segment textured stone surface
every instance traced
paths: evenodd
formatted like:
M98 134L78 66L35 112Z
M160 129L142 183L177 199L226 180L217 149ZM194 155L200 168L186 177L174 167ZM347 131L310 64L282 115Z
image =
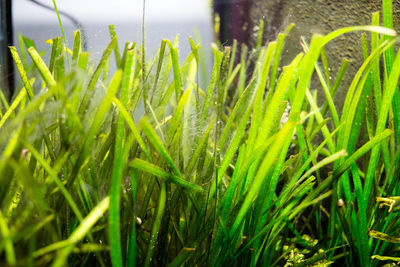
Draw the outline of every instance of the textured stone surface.
M240 3L246 2L249 4L248 21L242 25L242 32L250 38L244 40L250 47L254 47L256 42L256 37L259 21L263 20L265 25L264 38L265 42L275 40L279 32L283 32L290 23L296 24L285 44L283 60L283 64L287 64L297 53L301 51L300 40L300 36L305 36L308 41L313 33L317 33L326 34L337 29L348 26L359 25L367 25L371 23L372 12L381 11L381 0L251 0L243 1L231 0L232 9ZM362 63L361 44L361 33L357 32L341 36L332 42L328 44L327 49L328 61L332 69L332 77L334 78L343 58L347 58L352 60L336 98L336 102L343 102L344 92L350 83L352 78ZM400 11L400 0L395 0L393 2L395 30L399 31Z
M346 26L370 24L372 12L381 11L381 0L347 0L343 1L333 0L299 0L295 1L291 0L254 0L251 6L250 15L251 27L255 28L258 24L260 19L264 20L266 40L273 40L279 31L283 31L291 23L295 23L296 27L293 33L297 36L304 35L309 37L313 33L319 33L326 34L332 31ZM340 50L336 51L339 55L350 56L354 47L360 44L360 38L351 34L340 37L336 43ZM393 1L394 10L396 11L394 17L399 17L400 1ZM255 40L251 37L250 45L254 45Z
M300 36L305 36L308 41L313 33L317 33L326 34L337 29L348 26L359 25L367 25L371 23L372 12L381 11L381 0L295 0L253 0L250 12L251 29L256 29L260 19L264 20L265 26L265 34L264 41L274 40L279 32L283 32L290 23L295 23L296 25L287 42L284 51L284 63L288 63L301 49L300 44ZM346 89L350 83L352 78L362 63L361 42L361 33L357 32L341 36L328 44L327 49L328 61L332 69L332 76L335 76L338 69L343 58L351 59L351 63L344 78L344 82L341 87L336 98L336 102L343 103ZM393 1L395 27L398 31L400 12L400 1ZM250 47L255 45L255 36L253 31L249 43Z

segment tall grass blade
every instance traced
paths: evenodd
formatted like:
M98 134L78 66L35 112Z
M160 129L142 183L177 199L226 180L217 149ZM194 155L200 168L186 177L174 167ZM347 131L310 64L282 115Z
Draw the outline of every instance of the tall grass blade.
M69 237L65 242L64 248L60 250L55 260L52 265L54 267L64 266L69 254L71 253L76 244L84 238L87 233L91 230L93 226L104 214L109 207L110 202L110 198L106 197L95 207L92 210L82 221L72 234ZM60 241L63 242L65 241Z

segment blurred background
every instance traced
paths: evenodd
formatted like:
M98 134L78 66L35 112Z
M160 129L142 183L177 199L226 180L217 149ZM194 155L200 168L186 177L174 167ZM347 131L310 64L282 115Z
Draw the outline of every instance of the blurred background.
M59 10L69 15L79 23L87 36L88 50L101 53L110 40L107 25L114 24L116 28L120 45L124 45L125 41L132 41L141 42L143 0L57 0L56 3ZM207 0L147 0L145 14L146 38L146 46L149 52L153 52L158 48L162 38L174 40L176 33L180 35L181 52L188 52L188 36L194 36L195 31L199 32L205 45L211 42L212 35L211 30L211 8ZM14 36L19 32L28 37L35 40L38 46L43 45L45 40L62 35L55 12L37 4L42 4L52 8L53 4L52 0L14 0L12 8L13 12ZM61 17L67 36L67 42L72 42L72 32L76 27L67 16Z
M63 14L61 18L67 38L67 43L71 48L73 41L73 32L79 24L87 39L86 47L91 53L91 60L97 60L110 40L108 25L114 24L119 38L119 44L122 49L126 41L141 42L142 28L143 0L56 0L58 10ZM204 48L209 49L210 45L213 40L212 25L212 13L210 0L147 0L146 4L145 17L146 47L148 56L154 54L163 38L174 40L175 36L179 33L179 49L181 63L190 52L190 47L188 39L191 35L198 43L200 37ZM12 38L15 46L18 32L34 41L39 50L50 51L50 45L44 42L62 34L56 14L53 9L53 0L0 0L2 18L1 25L5 26L4 20L9 18L11 8L13 34ZM0 33L0 42L6 42L6 30L2 29ZM3 73L0 81L4 81L6 74ZM4 50L0 55L4 55Z

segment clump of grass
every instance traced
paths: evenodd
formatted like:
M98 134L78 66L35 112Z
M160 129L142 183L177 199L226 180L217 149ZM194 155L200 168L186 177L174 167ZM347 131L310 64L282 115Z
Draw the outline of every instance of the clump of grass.
M142 63L144 49L128 42L122 51L118 50L115 29L110 27L111 41L97 65L88 61L88 52L81 50L80 31L75 31L72 51L67 49L59 36L53 39L50 63L45 63L30 40L22 37L20 50L10 47L23 87L10 105L4 102L0 120L0 205L0 263L11 265L50 265L153 266L298 265L326 264L334 262L365 266L378 264L378 260L397 261L400 252L393 244L397 242L399 218L390 212L398 208L399 140L400 135L397 85L400 73L400 55L394 56L395 33L390 28L390 1L384 1L384 28L378 26L379 14L373 14L373 25L344 28L325 36L315 35L309 45L304 41L304 52L296 56L288 66L280 66L280 56L288 30L266 46L259 46L246 61L247 49L242 49L241 60L235 60L237 45L223 49L213 46L214 64L207 88L200 88L197 80L201 46L190 39L192 51L183 64L179 64L178 41L163 40L155 57ZM333 99L346 67L346 60L333 83L327 82L331 75L327 60L318 61L329 41L350 31L372 32L370 48L363 34L365 61L352 82L343 106L335 106ZM117 70L109 79L109 59L114 51ZM317 88L323 87L326 103L318 103ZM311 83L313 72L318 74L319 84ZM316 143L316 134L323 135L322 142ZM383 57L384 71L380 73L380 61ZM291 107L288 114L284 115L289 102Z

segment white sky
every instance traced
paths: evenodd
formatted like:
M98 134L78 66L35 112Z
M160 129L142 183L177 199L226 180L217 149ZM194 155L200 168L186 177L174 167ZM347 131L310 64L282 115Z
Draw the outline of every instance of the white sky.
M56 0L57 8L69 13L82 22L94 22L100 19L112 23L120 21L141 21L142 11L142 0ZM146 0L146 22L151 22L171 20L209 20L210 16L210 7L209 0ZM28 21L35 22L46 21L54 19L54 14L39 7L27 0L13 0L13 11L14 20L21 21ZM52 6L52 0L37 0L43 3Z

